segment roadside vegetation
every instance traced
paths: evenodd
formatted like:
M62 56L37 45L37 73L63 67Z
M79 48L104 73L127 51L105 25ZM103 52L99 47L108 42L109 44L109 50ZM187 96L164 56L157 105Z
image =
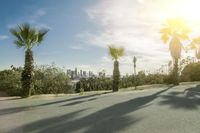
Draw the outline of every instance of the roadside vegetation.
M44 65L42 66L35 66L34 72L33 85L33 89L31 95L44 94L53 94L64 93L81 92L80 90L82 89L85 91L111 90L113 89L113 82L112 77L104 77L106 76L96 77L84 78L80 80L77 84L75 90L72 90L72 86L69 84L70 80L63 69L59 68L54 65ZM138 86L144 85L159 84L172 84L173 78L169 68L169 74L162 72L162 70L155 73L146 73L140 70L136 76L132 75L121 76L119 83L119 89ZM11 69L0 71L0 91L7 92L8 95L13 96L20 96L22 91L21 84L21 75L23 68L21 67L17 68L11 65ZM188 58L188 60L184 59L184 67L180 73L179 81L182 82L200 81L200 62L194 62ZM135 84L135 78L137 78L137 84Z
M42 94L52 94L65 93L69 93L71 87L69 85L69 81L70 81L64 70L63 70L59 68L54 65L45 65L41 66L35 66L34 71L34 76L32 80L33 87L31 93L31 95ZM0 71L0 91L5 91L8 95L13 96L21 96L24 90L22 89L21 80L21 75L23 72L23 68L16 68L12 66L11 69Z

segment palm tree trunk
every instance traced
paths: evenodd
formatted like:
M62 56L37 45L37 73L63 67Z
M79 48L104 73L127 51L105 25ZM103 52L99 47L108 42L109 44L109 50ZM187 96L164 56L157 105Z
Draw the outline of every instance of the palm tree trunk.
M179 72L178 67L178 58L175 58L174 63L174 69L173 74L174 72L174 79L173 84L175 85L179 85L179 74L178 70Z
M119 68L119 64L117 60L115 60L114 63L113 78L113 83L112 87L114 92L118 91L119 89L119 83L120 75Z
M33 79L33 67L34 69L33 62L33 54L31 50L29 48L27 51L26 49L25 56L25 62L24 69L22 73L22 79L21 77L22 87L22 97L27 97L31 96L31 92Z

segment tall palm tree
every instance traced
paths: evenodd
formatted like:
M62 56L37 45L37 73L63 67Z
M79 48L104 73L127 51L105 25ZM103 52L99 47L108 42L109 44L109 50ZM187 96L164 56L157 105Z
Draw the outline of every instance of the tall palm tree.
M198 38L193 38L191 43L189 45L190 48L195 50L195 55L198 60L200 60L200 37L196 37Z
M174 66L173 73L174 80L173 81L174 85L178 85L179 84L178 77L179 76L178 69L178 62L181 56L181 52L183 47L182 42L182 41L187 40L189 40L189 36L188 36L191 31L191 30L183 19L179 18L175 18L177 19L171 19L166 21L165 25L163 27L160 31L161 35L161 40L162 38L163 42L168 44L169 45L169 49L174 62Z
M34 46L38 46L43 41L44 37L48 31L47 29L41 29L39 30L33 27L26 23L27 24L23 24L16 26L18 27L12 28L10 30L11 33L15 38L14 42L18 48L24 48L25 52L25 62L24 69L21 76L22 87L22 91L21 96L24 97L29 97L31 94L33 76L33 72L34 66L33 64L34 62L32 49Z
M114 61L113 77L113 83L112 87L113 91L118 91L119 89L119 83L120 77L119 64L118 59L124 55L124 48L122 47L116 47L112 45L109 45L108 47L109 51L109 55L111 56Z

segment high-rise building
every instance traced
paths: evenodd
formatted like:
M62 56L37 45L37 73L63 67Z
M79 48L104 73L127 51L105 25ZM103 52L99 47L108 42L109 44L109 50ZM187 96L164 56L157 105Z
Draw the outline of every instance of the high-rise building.
M75 77L75 71L71 71L71 79L74 79Z
M87 75L86 71L83 71L83 77L87 77Z
M75 77L79 76L78 75L78 72L76 67L74 73L75 71Z
M83 72L84 71L80 70L80 77L84 76L83 75Z

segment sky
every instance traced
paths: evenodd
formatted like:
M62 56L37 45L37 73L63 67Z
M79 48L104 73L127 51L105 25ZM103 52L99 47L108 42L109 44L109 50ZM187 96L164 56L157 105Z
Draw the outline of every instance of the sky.
M163 25L166 19L182 16L191 21L192 25L198 29L200 15L196 12L200 10L198 6L199 4L198 0L55 0L57 1L49 0L0 0L0 70L8 68L12 65L17 66L23 66L24 62L24 49L18 49L13 42L14 39L9 32L9 29L23 23L27 22L38 28L47 28L49 31L42 44L33 49L35 62L36 65L49 64L55 63L56 65L65 69L73 69L76 67L80 69L97 72L104 70L109 74L112 74L113 62L108 54L108 44L114 44L117 46L123 46L125 49L125 56L120 59L120 70L122 74L133 74L133 57L136 56L138 58L137 63L138 70L148 70L152 71L167 63L171 58L168 48L169 47L161 42L159 30Z

